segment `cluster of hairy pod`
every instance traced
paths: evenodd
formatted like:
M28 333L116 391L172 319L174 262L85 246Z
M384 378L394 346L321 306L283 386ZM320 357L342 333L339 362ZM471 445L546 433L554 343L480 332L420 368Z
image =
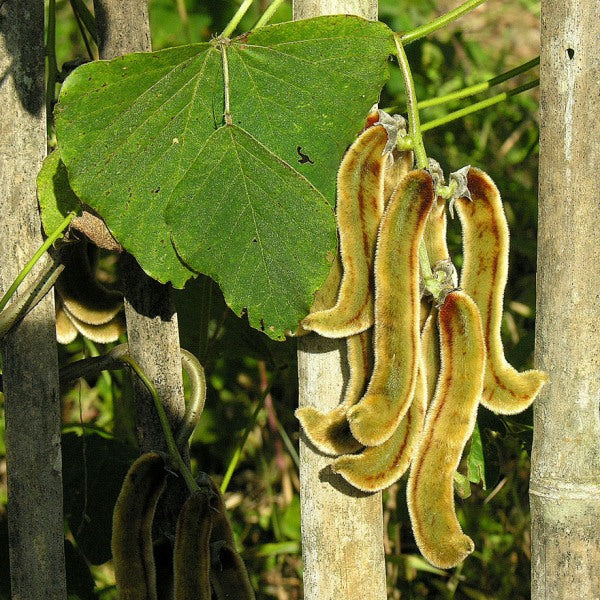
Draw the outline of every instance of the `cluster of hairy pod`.
M158 581L156 564L157 546L153 542L152 527L158 501L165 488L168 466L163 455L156 453L146 453L139 457L129 469L117 500L113 515L112 550L119 600L158 600L167 596L176 600L254 600L255 596L244 563L236 549L234 537L221 493L207 475L199 481L199 488L187 497L178 516L174 546L172 550L172 574L160 574L166 580L172 581L171 589L164 592L164 582Z
M123 311L123 294L115 290L106 288L98 279L95 272L95 261L97 254L97 248L85 240L68 242L62 247L60 259L64 269L55 284L56 328L57 341L62 344L67 344L73 341L79 333L97 343L106 343L115 342L125 332L125 321Z
M336 209L340 255L308 315L300 324L301 329L329 337L346 339L350 376L341 405L326 414L314 406L302 407L295 412L310 442L320 451L334 457L331 468L360 490L372 492L387 488L409 470L407 500L415 540L425 558L438 568L453 568L474 550L473 540L463 533L455 513L453 477L474 427L479 403L499 414L514 414L528 408L546 380L545 373L535 370L519 373L505 360L500 331L508 266L508 228L499 191L486 173L473 167L461 170L464 181L453 201L463 228L463 266L459 283L449 256L446 240L446 200L439 192L435 170L414 169L412 153L393 150L397 134L387 114L379 112L380 119L368 119L367 127L346 152L338 172ZM424 246L440 291L434 302L425 292L418 252Z

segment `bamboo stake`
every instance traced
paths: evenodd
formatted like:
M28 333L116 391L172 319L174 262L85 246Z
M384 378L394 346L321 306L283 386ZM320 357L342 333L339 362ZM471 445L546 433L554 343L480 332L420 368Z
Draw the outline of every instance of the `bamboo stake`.
M600 161L598 102L600 95L600 62L596 45L600 35L600 5L595 0L546 0L542 3L541 114L536 356L538 366L549 373L550 382L534 405L535 415L530 495L532 523L532 600L569 598L600 599L600 349L600 297L595 270L600 261L599 233L600 229L597 172Z
M15 600L65 599L66 591L62 499L62 466L60 436L61 417L58 389L58 365L54 319L54 301L51 293L37 305L1 342L6 433L6 452L8 487L9 547L11 570L11 597ZM0 8L0 177L0 295L8 289L25 264L43 242L36 198L36 176L46 152L46 131L44 61L44 3L36 0L8 3ZM37 265L27 279L33 279L43 265Z
M357 491L331 472L327 466L332 460L317 452L301 437L300 448L300 473L303 559L304 567L304 599L309 600L331 600L338 597L347 600L383 600L387 597L383 540L382 493L368 495ZM347 373L343 374L344 340L330 340L311 334L298 340L299 406L317 406L321 410L333 409L340 401ZM377 20L377 0L295 0L293 8L295 20L321 15L342 13L355 14Z

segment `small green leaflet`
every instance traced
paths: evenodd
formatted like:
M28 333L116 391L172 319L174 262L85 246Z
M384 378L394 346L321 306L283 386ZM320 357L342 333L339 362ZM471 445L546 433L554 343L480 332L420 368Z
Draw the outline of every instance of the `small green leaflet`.
M74 211L81 213L81 203L70 187L67 171L60 158L59 153L55 150L45 158L37 178L37 189L44 231L49 234L56 230L61 224L68 213Z
M392 32L383 24L348 16L334 16L269 26L230 41L227 46L232 126L223 126L224 97L222 52L218 42L179 47L154 53L128 55L108 62L99 61L77 68L63 86L55 115L60 150L74 193L102 216L113 234L151 277L179 288L198 271L212 276L222 288L227 302L237 314L247 311L251 324L279 340L307 312L314 292L325 279L336 243L333 212L336 173L343 152L363 126L365 116L388 77L387 60L394 48Z

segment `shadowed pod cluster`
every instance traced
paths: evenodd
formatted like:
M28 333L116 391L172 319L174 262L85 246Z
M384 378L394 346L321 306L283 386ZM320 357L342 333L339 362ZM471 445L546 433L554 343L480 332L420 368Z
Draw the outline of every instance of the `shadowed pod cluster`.
M173 568L171 597L175 600L211 600L214 596L218 599L254 600L255 596L243 562L235 547L235 542L221 493L208 476L203 476L199 482L199 489L190 494L183 505L178 518L172 560ZM127 474L116 504L113 517L112 546L115 574L120 600L158 600L157 585L156 551L152 538L152 525L158 501L165 488L168 469L167 459L159 453L146 453L134 462Z
M402 123L379 110L378 119L369 114L366 128L344 155L338 174L336 215L338 227L340 255L297 334L313 331L327 337L346 338L350 377L341 405L325 414L315 406L299 408L296 413L309 440L322 452L335 457L331 468L356 487L366 492L381 490L396 482L410 467L407 504L416 541L424 557L440 568L454 567L474 550L473 541L463 533L454 511L453 477L474 427L479 403L499 414L513 414L527 409L548 377L536 369L519 373L505 360L500 331L508 264L509 233L500 195L492 180L481 170L467 167L458 172L465 181L446 188L437 169L413 169L413 153L396 149L396 139L403 136ZM464 262L459 283L446 244L446 199L458 213L463 230Z

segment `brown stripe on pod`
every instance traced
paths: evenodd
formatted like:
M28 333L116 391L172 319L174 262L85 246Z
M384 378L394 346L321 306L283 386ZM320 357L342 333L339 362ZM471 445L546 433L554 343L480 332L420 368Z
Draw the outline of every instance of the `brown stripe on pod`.
M431 176L426 170L413 170L403 180L392 196L382 219L379 231L375 263L375 318L374 341L374 368L366 393L360 401L348 411L351 432L359 442L366 446L377 446L391 437L410 406L416 384L420 346L419 337L420 309L418 248L422 238L426 220L434 200L434 190Z

